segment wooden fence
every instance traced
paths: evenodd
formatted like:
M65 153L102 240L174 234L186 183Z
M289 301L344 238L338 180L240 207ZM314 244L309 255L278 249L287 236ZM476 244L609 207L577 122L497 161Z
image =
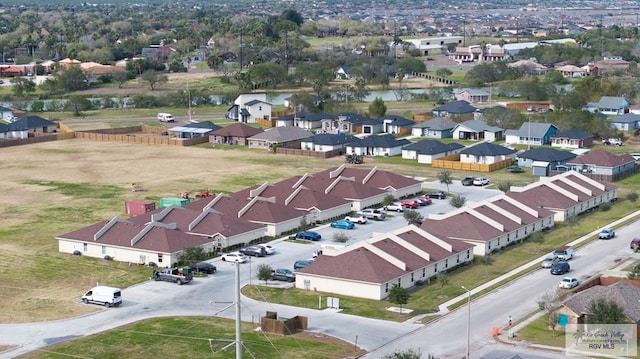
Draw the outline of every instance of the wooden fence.
M0 139L0 147L7 147L24 145L38 143L55 141L58 140L58 135L63 135L56 133L49 134L42 134L37 136L20 139L21 138L13 139Z
M149 133L161 135L167 128L161 127L139 125L119 128L114 128L75 132L75 137L81 139L104 142L130 143L137 144L156 145L189 146L209 142L208 136L202 137L197 137L189 139L177 139L164 136L136 136L136 133Z
M268 128L275 127L275 118L273 117L270 119L264 119L260 118L256 119L256 123L261 126L264 127Z
M275 149L277 154L292 155L305 156L319 158L323 159L324 158L329 158L342 155L345 153L345 149L336 149L329 151L325 152L306 150L291 148L287 148L279 147Z
M294 334L302 330L307 330L308 326L308 317L296 316L292 318L278 320L276 312L267 311L266 316L262 317L260 322L261 330L268 333L274 333L284 335Z
M495 163L489 164L464 163L460 162L460 154L456 154L445 157L442 159L432 160L432 168L440 168L456 170L460 170L480 172L489 172L508 167L512 164L512 159L506 159Z

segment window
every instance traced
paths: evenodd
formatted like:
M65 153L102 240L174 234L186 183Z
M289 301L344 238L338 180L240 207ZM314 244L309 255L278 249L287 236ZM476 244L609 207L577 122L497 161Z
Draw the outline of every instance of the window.
M434 272L437 273L438 269L437 263L435 263L434 268Z
M87 252L88 250L88 245L87 243L83 243L83 252Z
M469 259L470 259L470 250L467 250L467 253L466 258Z
M448 259L445 259L445 268L448 268Z
M106 246L102 245L104 246L101 246L101 251L103 255L106 255L107 254L107 250Z
M163 255L162 253L158 253L158 263L162 263L163 261Z
M424 278L426 275L426 268L423 268L422 271L422 277Z
M401 286L401 278L398 278L397 283L398 286Z
M460 258L459 254L457 254L456 263L460 263Z
M411 282L414 282L414 273L411 273L411 280L410 278Z
M385 286L385 293L388 293L389 291L389 283L386 283Z
M259 111L262 111L262 106L257 107L259 108Z

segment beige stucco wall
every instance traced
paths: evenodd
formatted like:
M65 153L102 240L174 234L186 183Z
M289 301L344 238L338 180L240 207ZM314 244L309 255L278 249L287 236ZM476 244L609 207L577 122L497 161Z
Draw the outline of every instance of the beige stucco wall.
M117 261L141 264L143 263L154 262L161 267L169 267L172 263L176 261L177 253L170 254L168 253L160 253L130 248L105 246L105 252L103 252L103 244L96 242L83 242L58 239L59 251L63 253L72 253L76 250L81 251L83 255L98 258L104 258L105 254L112 257ZM84 243L86 243L86 252L84 249ZM159 253L162 258L160 258Z

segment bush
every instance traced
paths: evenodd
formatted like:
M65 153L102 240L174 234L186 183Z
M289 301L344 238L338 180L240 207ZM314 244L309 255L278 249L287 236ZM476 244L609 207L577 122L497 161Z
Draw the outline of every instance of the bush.
M609 211L611 209L611 205L612 204L604 202L606 203L602 203L599 207L599 210L603 212Z
M344 243L348 241L349 239L349 238L345 233L341 232L339 233L334 234L333 239L334 242Z
M630 202L635 203L637 201L638 197L639 196L637 192L631 192L627 194L627 198Z

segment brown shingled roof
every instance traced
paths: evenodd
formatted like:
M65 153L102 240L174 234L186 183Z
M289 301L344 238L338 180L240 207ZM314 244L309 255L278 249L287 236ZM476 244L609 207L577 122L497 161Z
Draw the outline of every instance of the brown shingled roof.
M635 159L630 154L625 154L617 156L607 151L601 150L594 150L579 156L566 164L571 165L594 165L602 167L617 167L630 162L635 162Z
M591 301L602 298L614 301L620 305L624 310L625 315L633 322L640 323L640 301L637 299L640 298L640 288L634 286L623 281L619 281L614 284L607 286L598 285L584 290L574 295L563 302L563 305L578 315L589 314L587 309Z
M248 138L264 131L261 129L249 126L243 123L235 123L216 130L209 133L209 135L213 135L229 137L239 137Z

